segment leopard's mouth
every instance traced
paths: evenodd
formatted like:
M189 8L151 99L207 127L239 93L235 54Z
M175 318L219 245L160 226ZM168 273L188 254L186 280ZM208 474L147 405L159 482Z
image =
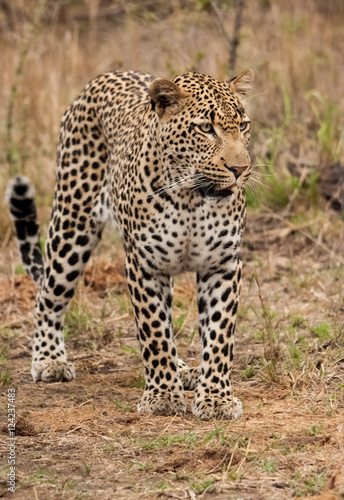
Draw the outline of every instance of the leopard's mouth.
M223 188L219 188L212 182L208 182L208 183L201 186L198 190L200 194L204 197L217 198L224 198L229 196L233 193L233 189L236 185L237 184L233 184L229 186L227 186Z

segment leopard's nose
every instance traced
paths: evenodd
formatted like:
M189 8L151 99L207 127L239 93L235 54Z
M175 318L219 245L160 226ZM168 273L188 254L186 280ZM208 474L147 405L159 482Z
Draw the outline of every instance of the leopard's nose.
M249 167L247 166L240 167L238 166L229 167L226 164L227 169L234 174L236 180L237 179L242 175L242 173Z

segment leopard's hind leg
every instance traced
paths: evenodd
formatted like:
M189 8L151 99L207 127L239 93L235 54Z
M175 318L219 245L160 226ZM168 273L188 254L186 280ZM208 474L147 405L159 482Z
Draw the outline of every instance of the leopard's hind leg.
M36 300L34 320L35 331L33 344L32 375L34 381L52 382L72 379L75 375L74 367L67 359L64 341L64 324L65 312L92 252L100 240L105 219L104 212L108 211L107 192L107 147L101 130L95 122L95 115L91 108L88 114L86 105L81 107L77 101L67 112L62 123L58 153L57 170L54 205L45 246L45 256L43 260L40 252L38 228L32 188L27 178L19 177L13 180L9 187L8 194L10 209L18 230L19 246L26 269L36 283L42 285ZM30 207L30 217L24 216ZM89 129L92 125L92 135Z

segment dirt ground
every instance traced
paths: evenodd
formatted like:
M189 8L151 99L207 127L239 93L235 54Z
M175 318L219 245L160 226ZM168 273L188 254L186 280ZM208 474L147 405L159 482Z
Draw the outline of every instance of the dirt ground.
M2 273L0 290L2 350L1 361L1 443L1 468L0 497L9 498L14 494L7 490L8 456L7 401L8 389L16 389L16 499L149 499L153 498L282 499L307 496L329 500L344 498L344 446L343 263L340 256L329 258L326 242L315 244L296 229L286 231L270 217L264 221L252 216L246 234L244 250L245 272L238 322L234 378L235 393L244 403L244 417L234 422L216 421L202 422L195 419L190 412L192 393L187 393L188 412L184 418L140 415L135 408L143 389L143 370L136 341L136 332L123 274L123 253L114 258L118 250L105 240L91 264L71 308L67 341L71 360L76 364L77 378L69 383L33 384L30 374L30 337L32 333L32 312L36 290L26 275L13 273L20 261L12 240L1 253L1 264L10 263L8 274ZM193 336L197 322L195 299L191 277L187 275L176 281L173 314L182 319L174 325L180 351L185 360L195 365L200 352L197 335ZM325 334L321 338L319 326L325 324ZM267 338L270 326L273 331L273 340Z

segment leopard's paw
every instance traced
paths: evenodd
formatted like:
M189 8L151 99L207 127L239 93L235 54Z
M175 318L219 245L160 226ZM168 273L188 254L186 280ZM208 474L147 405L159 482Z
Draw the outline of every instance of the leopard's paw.
M31 374L35 383L41 381L48 383L63 381L69 381L75 378L75 369L73 364L69 362L65 361L55 360L47 360L43 361L37 361L32 363Z
M186 404L183 391L177 391L152 389L153 390L145 390L145 391L138 405L138 411L142 413L161 415L174 415L183 416L186 411Z
M224 399L213 396L209 396L205 398L196 397L192 406L192 413L198 418L202 420L209 420L213 419L222 420L231 420L239 418L243 415L243 410L241 401L238 398L234 397L230 399Z

